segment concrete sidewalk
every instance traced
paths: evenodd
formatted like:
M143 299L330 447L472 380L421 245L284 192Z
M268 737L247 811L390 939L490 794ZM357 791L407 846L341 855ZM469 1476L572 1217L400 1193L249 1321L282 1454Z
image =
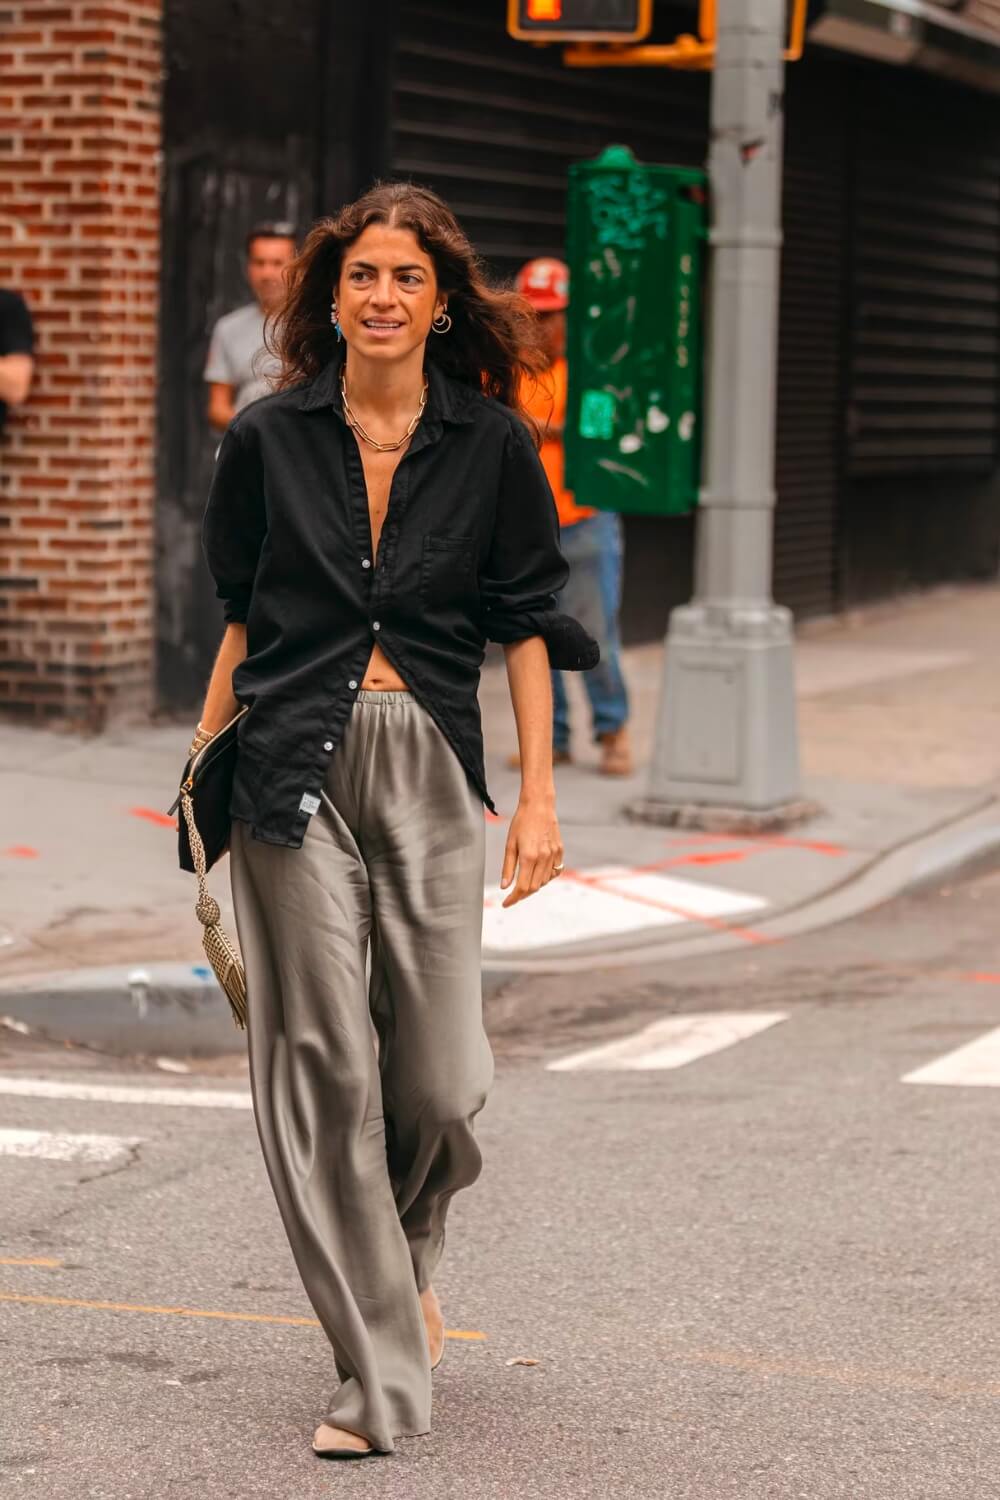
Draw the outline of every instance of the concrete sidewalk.
M1000 842L1000 672L1000 587L950 589L803 629L796 652L805 789L824 809L819 818L785 838L731 838L636 826L624 816L624 805L644 790L644 772L618 782L597 775L578 683L572 682L579 761L557 773L568 873L547 891L505 914L495 887L518 777L503 766L514 734L501 664L487 666L482 691L489 779L502 818L489 823L483 966L490 972L629 962L770 941L870 905L919 879L985 853ZM147 1052L169 1048L180 1018L196 1043L211 1049L234 1039L223 1003L203 959L193 907L194 882L176 868L174 821L166 818L191 728L186 723L118 728L95 740L11 726L0 730L0 1012L74 1036ZM640 767L648 755L660 683L661 647L648 645L625 653ZM223 871L212 882L232 924Z

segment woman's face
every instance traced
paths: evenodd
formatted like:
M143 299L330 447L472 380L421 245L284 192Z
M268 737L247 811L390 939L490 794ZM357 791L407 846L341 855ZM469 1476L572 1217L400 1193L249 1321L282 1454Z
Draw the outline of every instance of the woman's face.
M406 357L425 342L431 330L431 323L444 308L446 299L439 293L434 265L410 229L371 224L345 252L335 296L341 326L346 343L359 354L388 361Z

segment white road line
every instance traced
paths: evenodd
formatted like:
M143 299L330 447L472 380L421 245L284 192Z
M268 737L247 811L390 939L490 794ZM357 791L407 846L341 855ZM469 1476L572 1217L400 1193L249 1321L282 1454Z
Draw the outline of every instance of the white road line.
M669 1017L651 1024L638 1032L605 1045L567 1056L546 1065L549 1071L599 1070L604 1071L673 1069L730 1046L787 1019L787 1013L747 1012L724 1013L720 1012Z
M4 1128L0 1130L0 1156L9 1156L78 1163L107 1163L127 1154L130 1147L138 1144L138 1138L126 1138L102 1134L53 1132L39 1130Z
M252 1109L250 1091L196 1089L167 1086L155 1087L116 1085L99 1085L25 1077L0 1076L0 1094L105 1103L236 1109Z
M1000 1087L1000 1028L996 1028L973 1041L903 1076L902 1082L913 1083L967 1086Z
M613 865L580 870L580 878L554 882L530 901L505 910L501 906L506 894L496 886L488 886L485 891L483 943L490 950L546 948L558 944L704 920L712 923L765 909L768 903L761 898L747 893L661 873L632 870L625 866Z

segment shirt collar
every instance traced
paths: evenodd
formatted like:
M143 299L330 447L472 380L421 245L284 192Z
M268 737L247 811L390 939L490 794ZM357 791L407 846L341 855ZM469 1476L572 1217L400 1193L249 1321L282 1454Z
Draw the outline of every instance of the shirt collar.
M480 397L476 391L449 376L432 361L427 362L428 396L424 419L425 426L439 426L445 422L457 424L474 421L474 405ZM301 409L307 411L329 406L340 419L344 421L340 395L340 376L343 363L343 352L338 352L317 376L302 389Z

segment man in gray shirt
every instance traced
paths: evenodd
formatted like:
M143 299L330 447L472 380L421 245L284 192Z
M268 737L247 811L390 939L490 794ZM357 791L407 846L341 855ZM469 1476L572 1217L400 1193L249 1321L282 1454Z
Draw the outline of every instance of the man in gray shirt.
M208 416L213 429L225 430L236 413L252 401L271 392L273 377L279 372L279 363L264 345L265 319L279 307L285 293L287 268L297 252L295 227L283 221L256 224L247 236L247 280L256 300L220 318L213 331L203 378L209 386Z

